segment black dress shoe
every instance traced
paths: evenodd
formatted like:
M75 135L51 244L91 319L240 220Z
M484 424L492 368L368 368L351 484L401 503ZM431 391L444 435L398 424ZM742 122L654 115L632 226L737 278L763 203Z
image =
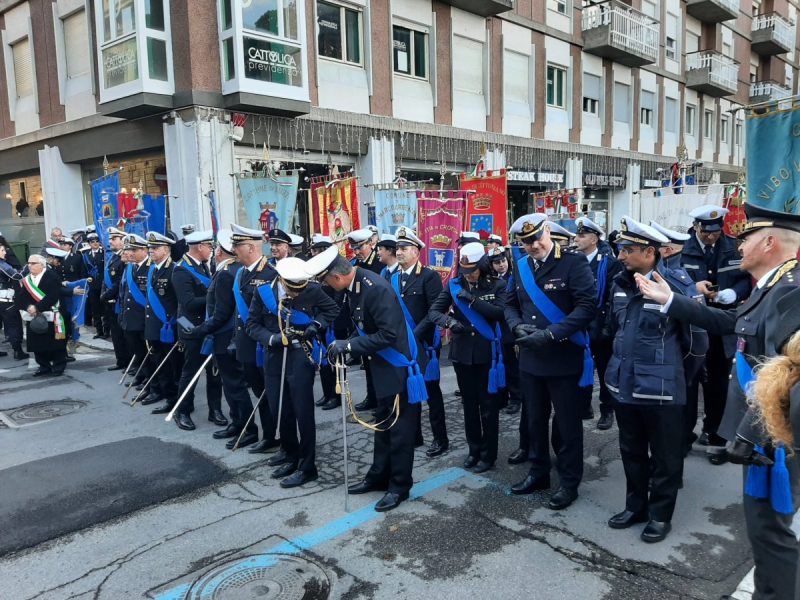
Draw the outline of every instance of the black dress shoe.
M478 464L479 460L478 457L477 457L470 455L464 460L463 467L463 468L467 469L471 469L473 467Z
M606 430L610 429L613 425L614 417L613 413L602 413L597 423L597 430Z
M490 463L486 461L479 461L472 470L473 473L478 474L488 471L494 467L494 463Z
M212 409L208 415L208 421L213 423L219 426L224 426L228 424L228 420L224 415L219 409Z
M375 491L386 491L388 488L388 484L383 484L383 485L370 482L365 479L358 483L352 485L348 487L348 494L358 495Z
M145 385L144 381L143 383L135 384L135 387L136 391L141 391L144 389Z
M463 396L460 389L456 389L454 393L454 396L459 397Z
M29 354L20 350L15 350L14 353L14 357L13 355L14 360L27 360L31 357L30 356Z
M103 335L101 334L97 334L93 336L92 339L102 339L103 337Z
M293 460L289 460L288 462L284 463L271 473L270 477L274 479L281 479L286 477L294 473L297 469L298 465L297 461Z
M258 435L255 431L251 433L245 433L242 437L239 443L238 448L242 448L249 445L256 443L258 440ZM229 440L225 445L226 449L232 450L236 443L238 437L237 433L236 436Z
M507 462L512 465L520 464L526 462L528 459L528 451L519 448L509 455Z
M630 527L635 524L645 522L649 519L646 514L633 512L626 509L623 511L612 516L607 523L610 528L617 529L625 529Z
M107 371L112 371L123 370L127 367L119 365L118 365L114 365L112 366L107 368Z
M319 407L325 404L325 403L330 399L325 396L324 395L315 401L315 406Z
M442 443L437 440L434 440L430 446L425 453L429 458L437 457L447 452L449 446L448 442Z
M727 463L728 461L726 453L723 450L722 452L708 453L708 459L710 464L718 466Z
M409 495L408 492L400 494L388 492L375 504L375 511L382 512L390 511L400 505L403 501L408 499Z
M583 412L581 416L582 420L590 420L594 418L594 416L593 409L589 408Z
M548 507L553 510L561 510L566 508L571 505L578 496L577 490L561 487L552 495L548 503Z
M321 406L322 410L326 411L338 408L341 406L341 400L338 398L330 398L326 403Z
M354 406L355 410L360 411L368 410L372 410L376 408L376 404L371 404L369 400L365 398L365 400L359 403Z
M293 462L293 460L285 451L281 450L278 453L266 460L267 466L278 466L289 463Z
M55 369L50 373L54 376L62 376L64 373L64 369Z
M151 414L167 414L171 411L173 407L174 406L169 403L167 403L163 405L152 410L151 409Z
M4 351L0 351L0 357L3 357L8 356L8 353Z
M641 539L646 542L651 543L659 542L665 539L671 530L671 522L663 522L652 520L650 520L641 533Z
M52 374L52 370L48 368L39 368L31 375L34 377L38 377L48 375Z
M703 432L698 439L697 442L699 445L706 446L710 445L709 439L709 435L707 432Z
M182 413L175 416L174 419L178 427L183 430L189 430L187 431L195 430L195 426L190 416Z
M224 439L233 438L238 436L240 432L236 430L236 428L232 423L224 429L216 431L212 433L212 438L217 439Z
M507 414L515 414L519 412L521 408L521 404L519 403L511 403L503 410Z
M253 445L248 451L248 453L255 454L265 454L275 452L280 447L280 442L275 440L261 440Z
M316 471L309 473L309 472L297 470L291 475L280 482L280 487L287 489L301 486L318 478L318 474Z
M161 395L156 393L157 394L151 394L146 396L140 400L141 406L145 406L153 404L160 402L165 399ZM156 414L162 414L160 413L153 413ZM165 411L168 412L170 411Z
M549 477L535 477L532 475L528 475L525 479L511 486L510 490L512 494L519 495L529 494L538 491L550 489L550 481Z
M73 356L67 356L66 361L67 362L75 362L76 360L77 359Z

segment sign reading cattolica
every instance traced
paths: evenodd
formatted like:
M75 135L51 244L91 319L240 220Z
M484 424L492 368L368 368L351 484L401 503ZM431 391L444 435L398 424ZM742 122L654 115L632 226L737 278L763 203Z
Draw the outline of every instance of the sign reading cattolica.
M103 73L105 89L131 82L138 79L138 68L136 39L132 38L103 49L102 53L103 61Z
M302 47L253 38L244 36L242 41L244 50L245 76L250 79L299 87L303 86L302 71Z

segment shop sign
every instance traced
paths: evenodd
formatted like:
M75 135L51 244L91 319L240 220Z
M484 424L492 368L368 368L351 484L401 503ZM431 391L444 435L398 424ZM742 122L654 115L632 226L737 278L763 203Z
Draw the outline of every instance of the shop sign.
M565 179L565 172L535 171L522 171L512 170L507 173L509 182L519 182L545 184L563 184Z
M642 188L657 188L662 187L662 181L659 179L650 179L642 178Z
M103 72L105 85L105 89L109 89L113 87L134 81L139 78L138 72L137 51L136 38L132 38L106 48L102 50L103 64Z
M597 188L602 188L619 189L625 187L625 181L626 177L623 175L610 175L590 173L585 173L583 177L584 187Z
M245 76L250 79L293 86L302 88L302 51L301 47L259 39L243 37L243 44L245 64Z

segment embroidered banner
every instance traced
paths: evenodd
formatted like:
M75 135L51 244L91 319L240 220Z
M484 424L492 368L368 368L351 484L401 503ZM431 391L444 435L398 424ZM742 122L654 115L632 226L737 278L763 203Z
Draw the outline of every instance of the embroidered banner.
M417 191L418 236L427 245L420 256L422 264L431 268L439 274L445 285L453 275L458 261L456 244L465 223L467 192L461 190L444 192L430 191Z
M98 234L104 247L108 246L107 228L117 225L119 217L117 201L117 195L120 188L118 171L90 181L93 207L93 220Z
M310 197L313 233L319 233L330 236L334 243L345 240L348 233L361 228L358 201L357 181L355 177L340 178L336 176L312 179ZM353 256L347 244L341 244L340 251L348 258Z
M287 232L291 232L296 208L299 180L297 171L283 171L274 176L257 176L253 177L237 175L237 180L249 227L259 228L265 232L275 228L279 228Z
M504 244L508 241L507 227L507 174L504 168L498 171L486 171L484 176L476 177L461 174L461 189L465 191L475 191L467 195L466 224L467 230L479 233L481 240L487 240L490 234L494 233L501 236Z
M400 189L376 189L374 193L375 199L375 224L381 233L395 234L396 230L401 226L411 228L417 220L417 195L416 190Z

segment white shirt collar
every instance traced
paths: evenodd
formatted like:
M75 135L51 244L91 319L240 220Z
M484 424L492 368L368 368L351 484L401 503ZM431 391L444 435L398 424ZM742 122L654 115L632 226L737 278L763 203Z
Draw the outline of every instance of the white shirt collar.
M351 282L348 287L348 291L351 292L353 292L356 280L356 277L354 276Z
M596 249L590 254L586 256L588 262L590 263L594 260L600 250Z
M161 262L156 264L156 269L161 269L169 259L169 256L162 261Z
M701 248L704 252L707 245L701 240L696 232L695 231L695 236ZM712 249L714 248L715 244L710 245Z
M402 270L402 273L408 275L410 275L416 267L418 263L414 263L412 266L407 269Z
M395 262L395 263L391 265L387 265L388 272L393 273L399 267L399 263L397 262Z
M136 264L138 265L136 266L140 267L149 259L147 258L146 258Z
M254 270L259 263L261 259L259 258L250 265L245 267L249 272L255 271Z
M760 289L764 287L768 283L770 279L774 274L782 265L778 265L760 278L756 283L756 287Z

